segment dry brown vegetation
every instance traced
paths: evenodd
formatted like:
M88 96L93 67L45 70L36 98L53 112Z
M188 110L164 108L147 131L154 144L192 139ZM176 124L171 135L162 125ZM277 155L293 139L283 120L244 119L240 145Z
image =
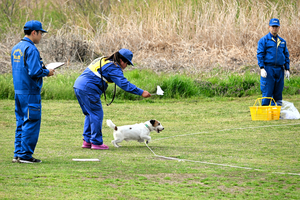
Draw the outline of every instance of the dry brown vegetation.
M192 0L164 1L156 0L148 1L144 0L136 1L107 1L101 1L98 8L91 10L98 21L97 25L91 25L88 11L67 16L67 21L63 27L57 30L52 29L51 23L44 23L44 26L49 32L38 47L45 62L62 61L67 62L67 67L72 70L83 69L91 60L100 55L109 55L121 48L128 48L134 52L134 62L138 68L149 69L157 71L173 72L202 73L217 68L227 71L243 72L247 69L258 71L256 56L257 43L260 38L268 33L268 21L275 16L281 20L280 36L286 40L290 53L292 73L298 73L300 69L299 64L300 53L299 36L299 9L297 1L268 1L256 0L252 1L224 0ZM2 71L8 71L10 67L10 51L23 35L12 30L1 43L0 56L0 63ZM52 1L52 6L57 6L66 13L80 2L87 2L82 0L67 1L63 3ZM93 0L89 2L97 3L97 0Z

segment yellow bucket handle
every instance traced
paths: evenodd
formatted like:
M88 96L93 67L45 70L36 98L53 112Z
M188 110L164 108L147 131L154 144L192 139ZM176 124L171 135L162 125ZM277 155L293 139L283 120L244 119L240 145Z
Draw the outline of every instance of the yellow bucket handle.
M274 102L277 107L277 104L273 98L271 97L261 97L263 98L258 98L255 102L253 106L256 106L257 102L261 105L258 106L262 106L261 102L263 102L259 100L266 99L270 99L271 100L269 104L270 107L273 100L273 102Z

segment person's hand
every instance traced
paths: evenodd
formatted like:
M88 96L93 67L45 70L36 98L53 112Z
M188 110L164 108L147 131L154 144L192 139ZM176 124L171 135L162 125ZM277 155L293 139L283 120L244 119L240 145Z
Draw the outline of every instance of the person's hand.
M55 71L54 69L49 69L49 74L46 76L50 77L48 76L53 76Z
M144 90L142 94L142 97L147 98L151 96L151 95L148 91Z
M289 70L285 70L285 75L288 80L289 80L290 74Z
M265 69L263 67L261 70L261 75L264 79L265 78L267 77L267 73Z

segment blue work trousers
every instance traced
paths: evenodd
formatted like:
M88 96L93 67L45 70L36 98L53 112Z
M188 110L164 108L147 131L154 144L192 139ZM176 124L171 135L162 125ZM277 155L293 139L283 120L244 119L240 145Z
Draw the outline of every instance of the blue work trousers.
M83 133L83 137L86 142L91 143L95 145L101 145L103 144L102 133L102 125L103 119L104 113L103 115L103 110L99 94L91 92L89 93L85 91L78 89L74 88L75 93L83 113L85 116L84 128Z
M17 127L15 133L15 146L14 157L19 157L23 159L31 159L38 141L39 134L40 130L41 118L41 108L42 110L41 101L41 96L39 95L15 94L15 105L16 125Z
M262 98L263 97L273 97L278 106L281 106L282 104L282 94L284 86L284 68L282 67L265 66L265 69L267 73L267 77L265 78L261 77L260 83L261 83ZM262 105L268 105L270 104L270 100L268 99L263 99L262 101ZM273 105L274 105L273 101L272 104Z

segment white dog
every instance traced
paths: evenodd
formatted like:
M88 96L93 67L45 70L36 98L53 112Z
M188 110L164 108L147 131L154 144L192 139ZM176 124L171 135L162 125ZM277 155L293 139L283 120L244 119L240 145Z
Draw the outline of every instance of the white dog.
M155 131L158 133L163 130L164 130L164 128L160 123L159 121L155 120L150 120L143 123L131 125L127 125L118 127L110 120L107 120L107 125L114 130L113 134L114 138L114 140L112 140L112 144L116 147L120 147L121 146L117 144L120 143L124 140L127 141L132 140L136 140L139 142L144 142L145 139L147 143L151 141L150 133L151 131Z

